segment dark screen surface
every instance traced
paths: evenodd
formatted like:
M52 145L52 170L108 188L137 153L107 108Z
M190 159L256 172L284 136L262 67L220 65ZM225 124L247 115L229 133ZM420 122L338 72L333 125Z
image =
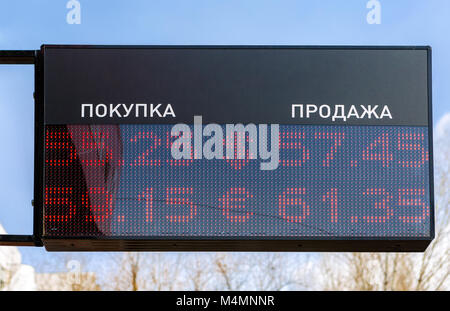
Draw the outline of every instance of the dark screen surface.
M259 159L249 159L248 147L244 159L222 160L173 159L169 151L175 138L170 135L171 125L120 125L96 126L75 125L71 126L47 126L45 212L46 236L78 236L199 237L275 238L324 237L430 237L429 157L427 128L416 127L310 126L281 126L279 135L280 149L279 168L268 171L260 170Z
M151 47L110 48L92 47L79 48L69 46L65 48L45 46L45 123L50 124L157 124L191 123L194 115L202 115L205 123L247 123L373 125L405 125L428 126L428 93L427 62L430 51L425 48L406 49L358 48L244 47ZM376 118L322 119L317 112L308 118L291 118L291 108L292 104L343 106L347 111L352 106L389 106L393 118ZM81 118L81 104L129 105L137 103L171 104L176 114L176 118L145 118L142 113L137 117L133 112L127 117L103 117Z

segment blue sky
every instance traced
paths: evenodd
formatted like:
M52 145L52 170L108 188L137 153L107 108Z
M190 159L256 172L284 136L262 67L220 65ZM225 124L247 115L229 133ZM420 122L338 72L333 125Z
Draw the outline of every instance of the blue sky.
M0 0L0 49L37 49L43 44L201 44L334 45L431 45L433 49L433 86L434 122L450 110L450 35L450 0L380 0L382 7L382 21L380 25L369 25L366 21L366 0L277 1L273 0L238 1L234 0L151 1L145 0L81 0L81 25L70 25L66 23L66 0ZM31 205L33 177L33 85L32 66L9 67L0 65L0 140L3 146L0 155L0 221L10 233L30 233L32 226L32 212ZM41 254L43 250L29 249L23 251L25 261L31 262L35 254Z

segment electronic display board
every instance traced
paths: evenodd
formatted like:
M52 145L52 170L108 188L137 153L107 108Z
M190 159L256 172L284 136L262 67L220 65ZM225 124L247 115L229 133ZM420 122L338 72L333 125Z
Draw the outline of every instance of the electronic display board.
M430 55L430 48L385 47L272 47L70 46L42 46L42 127L37 144L41 157L42 240L48 250L244 250L294 251L422 251L434 236L433 210Z

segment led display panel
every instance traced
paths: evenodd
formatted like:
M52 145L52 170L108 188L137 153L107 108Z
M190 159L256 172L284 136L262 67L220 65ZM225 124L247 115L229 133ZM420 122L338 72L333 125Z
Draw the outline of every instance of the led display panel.
M43 46L43 129L40 142L43 156L42 181L42 224L44 245L50 250L221 250L358 251L422 251L433 238L433 212L430 80L430 50L426 48L187 47L117 47Z

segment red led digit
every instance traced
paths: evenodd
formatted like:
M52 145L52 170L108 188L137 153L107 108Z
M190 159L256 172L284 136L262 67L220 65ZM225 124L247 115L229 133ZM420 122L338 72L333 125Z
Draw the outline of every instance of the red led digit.
M76 207L72 202L70 198L72 194L72 187L46 187L45 189L44 204L46 208L46 212L45 219L51 222L63 222L67 221L71 219L75 213ZM53 213L48 213L50 211Z
M383 167L389 167L389 162L393 160L393 156L389 149L389 134L381 134L376 140L363 150L362 155L363 160L381 161Z
M193 148L191 148L191 158L189 159L173 159L171 158L166 160L169 165L174 166L187 166L191 164L193 162L194 156ZM166 147L168 150L169 154L170 154L172 146L175 140L175 139L179 138L182 134L180 132L180 135L176 136L171 136L170 132L166 132ZM193 134L189 133L190 137L190 139L192 139L192 135Z
M109 133L101 131L100 132L84 131L83 130L82 137L80 154L84 154L81 158L81 162L85 165L94 166L104 166L112 160L112 152L107 142L109 141Z
M286 131L280 131L280 149L296 150L300 152L298 158L293 160L281 159L280 162L282 166L289 167L295 167L300 166L308 160L310 159L310 152L305 146L303 142L306 136L304 132Z
M430 213L429 206L422 200L425 195L425 189L405 188L407 189L399 189L399 207L406 207L406 212L411 215L404 215L398 217L405 223L416 223L421 222L429 217Z
M331 222L337 222L338 216L338 209L337 211L338 203L338 189L334 188L331 189L331 190L326 193L323 197L323 201L328 202L330 202L330 216Z
M146 222L152 222L153 220L153 188L146 188L138 197L138 201L145 201L145 217Z
M415 168L420 167L427 161L429 160L429 154L423 146L423 142L425 139L424 133L398 133L398 150L408 151L412 154L417 153L416 160L402 160L397 162L403 167Z
M363 192L363 196L374 196L381 197L381 200L375 202L374 204L375 214L379 214L381 215L362 216L363 221L371 223L384 223L388 220L393 216L393 212L390 206L390 199L393 197L385 189L375 188L370 188ZM352 222L358 222L358 217L354 216L352 218Z
M246 203L248 199L253 198L253 195L244 188L238 187L236 188L230 188L219 200L222 205L222 212L225 217L232 222L246 222L253 213L251 212L246 212Z
M166 204L172 207L177 205L181 206L184 211L187 207L190 212L178 215L171 214L173 215L167 215L166 218L171 222L187 222L193 218L197 213L197 209L189 197L192 197L193 192L193 188L179 187L170 187L166 189Z
M279 214L281 217L289 222L302 222L306 217L310 215L310 208L302 198L306 192L306 188L287 188L279 197Z
M132 138L131 137L130 142L136 143L136 146L143 143L141 142L146 140L149 144L146 144L147 148L144 152L137 156L137 158L129 165L140 166L161 166L161 159L151 159L151 155L161 144L161 138L159 137L151 131L146 131L144 132L140 132Z
M249 163L249 159L253 158L254 160L256 157L256 155L250 155L249 144L254 142L254 140L249 138L249 136L246 132L245 137L245 142L243 143L241 139L238 139L238 134L235 132L233 142L227 140L227 138L223 140L226 147L225 151L228 146L232 145L234 152L234 159L226 159L226 162L231 164L234 169L238 170L242 169L245 165ZM245 154L241 153L241 149L245 149ZM244 144L244 146L241 145Z
M45 146L45 150L46 154L45 161L47 165L52 166L66 166L70 164L76 156L76 153L73 146L71 142L71 136L68 132L61 130L52 130L48 129L46 133ZM63 152L63 154L60 153Z
M112 213L112 195L103 187L90 187L87 192L88 193L81 196L82 204L86 209L90 209L91 215L86 216L86 221L91 222L89 221L100 222L104 222L108 220Z
M330 162L334 159L335 154L337 150L341 145L344 138L344 133L326 132L316 132L314 136L316 140L317 139L330 140L331 142L331 146L329 150L326 154L325 158L322 162L324 166L328 167L330 166Z

